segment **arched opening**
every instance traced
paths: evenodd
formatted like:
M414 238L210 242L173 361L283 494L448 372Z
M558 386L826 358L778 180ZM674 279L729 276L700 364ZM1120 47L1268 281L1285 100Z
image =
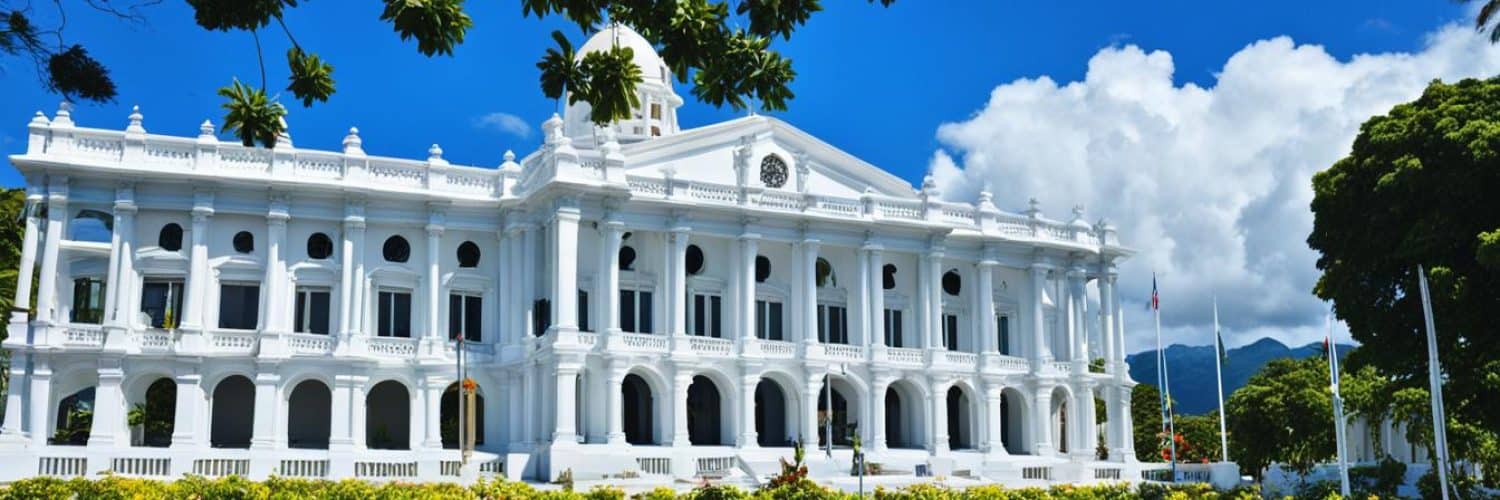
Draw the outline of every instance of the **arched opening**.
M330 428L332 419L331 411L332 407L331 392L327 385L317 380L306 380L297 384L292 391L288 400L288 446L292 448L317 449L327 449L329 445Z
M170 445L175 423L175 415L177 388L174 380L163 377L152 382L145 391L143 402L133 406L127 417L127 421L133 429L138 428L140 437L133 444L151 447L166 447Z
M925 449L923 431L925 424L925 418L921 403L922 397L920 390L910 382L898 381L888 388L884 397L884 403L887 445L891 448Z
M622 407L618 410L622 412L623 429L627 443L635 445L657 444L654 417L654 397L650 386L641 376L634 374L628 374L623 380L621 387L622 395Z
M1030 448L1025 439L1024 433L1025 415L1024 398L1018 391L1012 388L1002 390L1002 396L1000 412L1001 428L1001 436L1005 450L1011 455L1030 454Z
M410 448L410 394L405 386L393 380L387 380L375 385L366 397L366 443L368 448L377 449L406 450Z
M1058 454L1066 454L1070 452L1069 428L1071 421L1071 416L1069 412L1069 401L1070 395L1060 387L1054 390L1051 399L1051 421L1050 425Z
M181 226L175 223L168 223L161 228L158 239L158 246L165 251L174 252L178 251L182 248L183 230Z
M479 246L471 241L466 241L457 248L457 258L460 268L476 268L480 260L481 254Z
M761 378L755 389L755 429L757 433L757 444L764 447L792 447L793 438L789 419L791 406L785 392L779 383L767 378Z
M322 232L312 234L308 239L307 244L307 254L310 259L321 260L329 258L333 252L333 243L330 237Z
M69 223L67 229L68 239L73 241L110 242L112 238L113 224L113 215L99 210L85 209L79 211Z
M55 416L53 436L49 440L49 444L58 445L86 445L91 431L94 409L95 388L91 386L77 391L59 400Z
M396 235L388 238L384 243L382 249L382 255L385 261L396 263L404 263L408 261L411 250L409 242L401 236Z
M460 411L460 403L461 393L459 389L460 385L456 382L449 385L442 395L440 405L440 430L443 447L447 449L458 449L460 444L459 436L461 418L465 419L470 418ZM482 392L476 384L474 387L473 410L472 414L475 446L483 445L485 441L484 414L484 397Z
M833 383L825 383L818 396L818 446L826 446L828 442L828 434L832 432L834 446L851 446L857 423L850 413L851 405L849 400L845 395L845 391L837 387L831 387ZM828 408L831 399L832 409Z
M686 401L689 441L693 445L723 445L722 432L723 424L720 392L715 384L706 376L694 376L688 388Z
M251 441L255 407L255 387L249 378L239 375L233 375L219 382L212 393L210 443L213 448L248 448Z
M949 388L946 395L947 425L949 440L949 448L955 450L974 449L974 422L973 407L970 399L963 389L956 385Z

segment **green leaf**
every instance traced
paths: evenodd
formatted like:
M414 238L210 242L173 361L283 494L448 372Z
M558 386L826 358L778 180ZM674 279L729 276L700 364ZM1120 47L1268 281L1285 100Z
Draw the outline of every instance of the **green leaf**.
M822 10L819 0L744 0L739 5L736 11L738 15L746 15L750 21L750 32L761 36L770 37L779 35L788 41L794 30L805 24L812 14Z
M70 100L76 96L98 102L112 101L117 91L108 71L101 63L89 56L84 48L78 45L74 45L65 51L51 56L48 61L49 81L50 89L59 93Z
M282 118L285 113L285 108L267 96L264 90L245 85L235 79L231 85L219 89L217 93L227 100L222 106L227 112L224 118L223 130L228 131L238 137L245 146L252 146L257 142L267 148L274 147L278 135L283 131Z
M266 26L274 18L282 17L285 7L297 7L297 0L186 0L194 10L195 20L199 26L209 30L227 31L234 30L253 30Z
M552 31L552 38L558 43L558 48L549 48L543 58L535 66L541 70L540 82L544 95L551 99L559 99L566 90L571 89L576 93L581 89L586 93L585 82L572 45L560 31Z
M639 97L635 88L643 81L641 68L635 64L633 50L628 47L613 47L608 51L592 52L584 56L579 69L588 82L585 93L579 94L581 99L589 102L591 106L591 121L597 124L604 124L618 120L631 118L632 109L640 107Z
M335 83L331 75L334 70L331 65L323 61L315 54L306 53L299 48L295 47L288 50L287 57L290 69L289 84L287 88L293 95L302 100L304 107L310 107L314 101L326 102L335 90Z
M463 0L385 0L385 8L379 19L390 22L403 40L414 38L418 41L418 51L429 57L436 54L451 55L455 47L462 43L467 29L472 27L472 19L463 11Z

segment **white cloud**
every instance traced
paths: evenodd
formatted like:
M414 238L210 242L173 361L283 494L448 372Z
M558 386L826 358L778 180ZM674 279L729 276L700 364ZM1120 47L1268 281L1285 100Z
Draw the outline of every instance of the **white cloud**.
M1039 198L1045 211L1060 219L1073 204L1084 203L1092 217L1105 216L1119 227L1122 240L1140 252L1122 266L1122 296L1128 303L1129 347L1132 352L1151 345L1150 319L1144 308L1153 270L1160 276L1164 334L1168 342L1210 344L1211 297L1217 294L1229 345L1239 345L1269 335L1294 345L1321 339L1326 305L1310 294L1317 277L1316 254L1304 243L1312 225L1310 177L1346 154L1362 121L1418 96L1429 80L1492 76L1500 71L1500 51L1467 26L1450 25L1428 35L1422 49L1413 53L1364 54L1340 62L1318 45L1297 45L1287 36L1258 41L1230 56L1210 88L1173 83L1174 63L1168 51L1145 51L1133 45L1102 49L1089 62L1085 80L1060 85L1047 77L1021 79L995 87L986 105L964 121L943 124L936 134L942 146L929 165L947 197L971 202L981 188L989 188L1002 208L1021 209L1029 196Z
M477 128L496 131L522 139L526 139L531 136L532 128L525 120L513 114L502 112L491 112L475 119L473 125Z

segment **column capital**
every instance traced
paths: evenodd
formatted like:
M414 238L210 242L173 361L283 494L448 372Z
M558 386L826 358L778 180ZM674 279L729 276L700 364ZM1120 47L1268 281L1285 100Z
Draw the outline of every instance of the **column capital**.
M445 232L445 226L438 224L432 224L430 223L425 226L425 230L427 234L430 238L434 238L441 237Z

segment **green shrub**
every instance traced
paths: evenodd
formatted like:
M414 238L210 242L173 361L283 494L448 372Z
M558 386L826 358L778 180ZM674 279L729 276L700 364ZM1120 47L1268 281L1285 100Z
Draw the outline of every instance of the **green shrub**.
M0 500L16 500L27 499L50 500L62 500L72 498L73 490L68 482L60 479L47 477L37 477L17 481L0 490Z
M665 486L655 488L647 492L639 493L633 497L633 500L677 500L677 495L675 490Z
M626 497L625 491L615 486L599 485L592 488L583 495L586 500L624 500Z

